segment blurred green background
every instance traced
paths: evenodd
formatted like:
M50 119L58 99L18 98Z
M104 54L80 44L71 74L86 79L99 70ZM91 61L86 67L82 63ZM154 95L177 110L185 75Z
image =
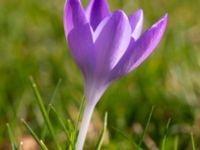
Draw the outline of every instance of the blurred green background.
M92 149L93 144L98 139L99 133L102 128L103 113L108 112L108 132L104 148L114 150L120 149L129 150L133 148L132 141L139 142L138 141L145 126L152 106L155 107L149 128L144 139L143 147L146 149L156 149L160 147L164 135L167 122L171 118L168 134L168 139L166 143L167 149L172 149L178 138L178 149L191 149L190 132L193 132L197 148L200 149L200 38L200 0L153 0L149 1L145 0L109 0L108 2L112 11L121 8L128 14L130 14L140 7L144 12L144 30L146 29L163 15L167 12L169 16L167 29L161 42L153 54L138 68L127 76L111 85L99 102L93 116L92 127L89 132L86 149ZM64 0L0 0L0 149L6 149L9 142L5 124L10 123L17 139L28 136L29 134L21 122L21 118L24 118L39 135L42 128L43 120L35 101L34 95L30 85L29 76L32 75L37 83L43 98L47 105L50 100L59 79L63 79L55 96L54 105L59 115L66 119L76 116L83 92L83 84L80 73L69 52L64 35L63 26L63 10ZM55 126L61 143L66 142L62 132L55 122ZM50 139L47 138L46 143L51 145ZM87 0L82 1L85 7Z

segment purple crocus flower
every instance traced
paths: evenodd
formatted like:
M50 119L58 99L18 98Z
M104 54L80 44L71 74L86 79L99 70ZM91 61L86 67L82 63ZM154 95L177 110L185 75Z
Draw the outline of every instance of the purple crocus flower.
M105 0L91 0L86 9L82 7L80 0L67 0L64 9L64 25L65 33L69 48L74 59L80 69L84 79L85 91L85 108L76 145L76 150L82 150L91 116L95 106L104 92L111 83L117 79L129 73L141 64L152 52L158 44L165 30L167 22L167 15L165 15L141 35L143 23L143 11L140 9L128 16L121 10L110 12L109 8Z

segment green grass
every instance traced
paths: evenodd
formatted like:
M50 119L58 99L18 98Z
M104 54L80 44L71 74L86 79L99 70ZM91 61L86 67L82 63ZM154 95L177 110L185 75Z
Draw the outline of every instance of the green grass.
M96 108L93 116L91 129L86 142L85 149L94 149L99 138L104 125L103 117L106 111L108 113L107 132L101 149L115 150L120 149L128 150L134 147L134 143L139 144L140 139L147 124L147 119L152 106L155 106L143 141L141 145L143 149L148 149L151 143L157 147L164 145L164 150L179 149L199 149L200 146L198 142L200 137L199 120L200 113L199 108L200 104L199 100L200 94L200 68L200 50L200 21L198 18L200 4L199 0L171 0L167 1L163 0L153 0L149 1L143 0L108 0L111 10L122 9L128 14L139 8L144 9L144 30L156 21L166 12L169 14L169 20L166 32L161 42L153 54L138 68L127 76L112 84L101 99ZM18 146L20 142L19 139L31 134L27 128L21 121L21 117L25 120L37 136L39 140L49 148L58 145L62 147L72 144L76 135L75 129L83 94L83 82L79 71L70 55L64 35L63 26L63 8L64 0L53 1L37 0L1 0L0 5L0 120L0 149L6 149L8 145L14 147ZM34 78L43 101L47 117L55 133L49 132L48 126L44 127L45 121L43 116L37 104L29 79L30 74ZM168 129L166 129L169 118L171 119ZM45 137L41 135L46 127ZM84 6L88 0L83 0ZM54 144L55 138L59 144ZM69 135L70 140L66 143ZM51 135L55 134L56 138ZM62 78L62 82L58 81Z

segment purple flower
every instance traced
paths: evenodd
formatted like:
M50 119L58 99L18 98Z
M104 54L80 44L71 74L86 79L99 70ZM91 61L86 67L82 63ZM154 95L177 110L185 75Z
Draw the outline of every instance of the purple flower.
M167 22L167 15L165 15L141 35L143 23L143 11L140 9L128 16L121 10L110 12L109 8L105 0L91 0L86 9L83 8L79 0L67 0L64 9L64 25L65 33L69 48L74 59L80 69L84 79L85 91L85 109L76 146L76 150L81 150L82 148L87 131L88 126L94 107L108 86L117 79L129 73L141 64L152 52L158 44L165 30Z

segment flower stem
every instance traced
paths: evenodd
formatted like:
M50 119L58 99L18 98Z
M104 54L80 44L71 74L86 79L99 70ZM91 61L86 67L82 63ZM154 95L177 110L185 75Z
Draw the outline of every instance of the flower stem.
M82 150L83 148L83 147L85 140L86 136L89 126L90 121L92 116L93 110L94 112L95 105L93 106L94 105L89 105L86 103L84 110L83 116L82 119L79 130L79 132L76 144L76 150Z

